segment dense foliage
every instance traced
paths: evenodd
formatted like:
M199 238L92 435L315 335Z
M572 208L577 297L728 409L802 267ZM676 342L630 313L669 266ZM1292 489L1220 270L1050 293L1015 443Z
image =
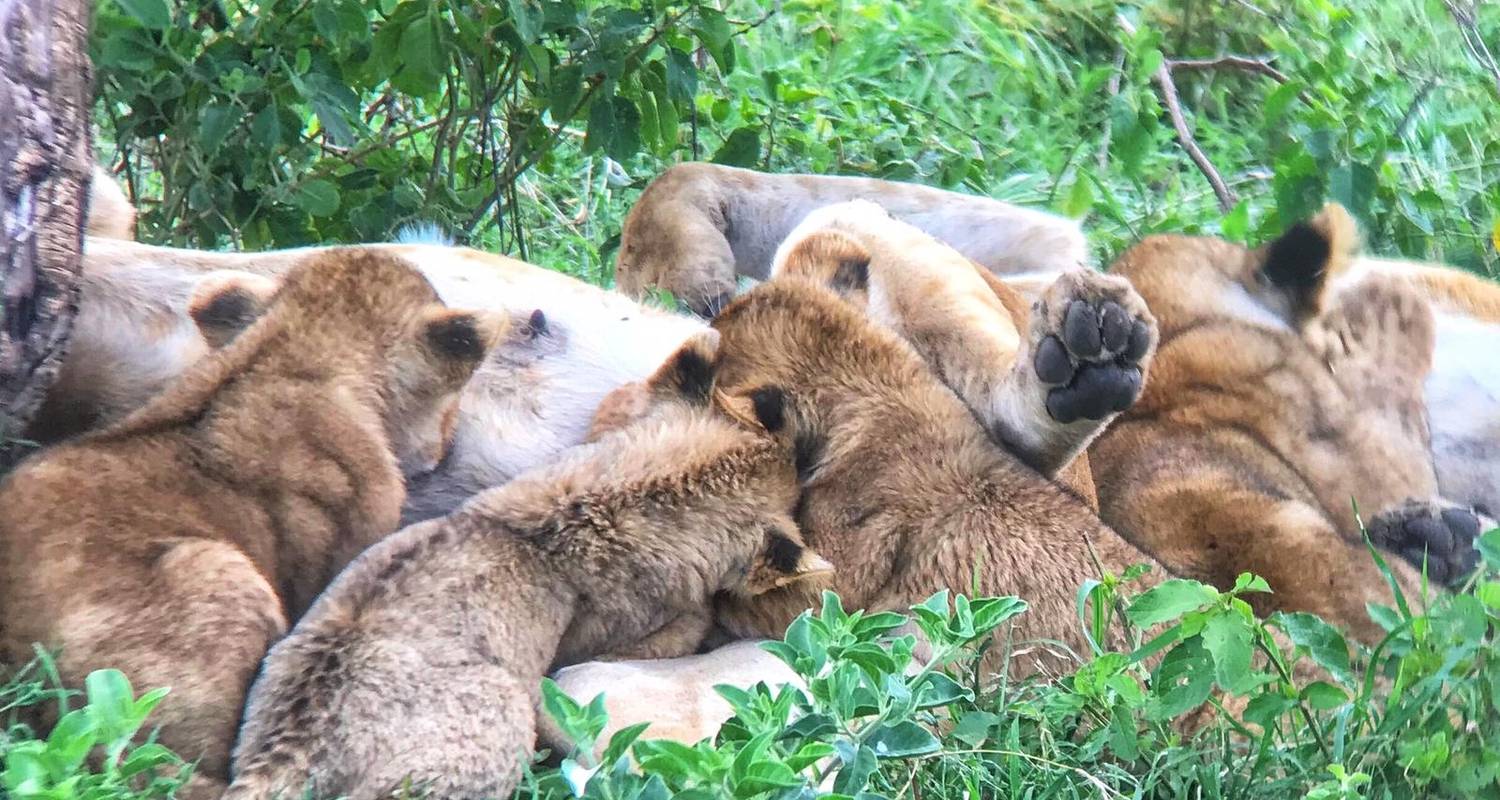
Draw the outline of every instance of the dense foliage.
M1226 593L1189 580L1170 579L1138 594L1129 590L1139 572L1086 584L1078 592L1079 623L1096 643L1112 625L1126 625L1136 645L1126 652L1094 647L1061 674L1016 681L982 677L978 660L1005 638L1004 623L1027 610L1021 599L934 596L907 614L846 612L833 594L790 625L783 642L765 645L804 678L808 689L719 689L736 713L714 740L693 745L641 738L644 725L615 733L597 761L592 754L605 722L602 701L579 705L545 682L544 707L578 744L556 767L535 767L516 798L626 800L742 798L1045 797L1365 798L1490 797L1500 793L1500 679L1500 529L1480 541L1485 567L1464 593L1398 598L1396 607L1369 609L1388 633L1375 649L1363 649L1311 614L1280 614L1265 622L1255 618L1244 596L1268 590L1262 580L1246 574ZM0 735L0 794L23 800L75 797L148 798L165 796L180 778L180 762L156 745L127 745L162 691L134 699L122 675L106 669L89 677L87 705L70 713L46 741L34 740L17 715L38 705L67 701L48 681L45 657L39 669L0 688L0 711L10 715ZM932 646L918 659L913 636L896 634L910 618ZM107 746L103 767L93 768L83 756L94 743Z
M1146 231L1189 230L1253 239L1336 198L1361 218L1375 251L1439 258L1494 275L1500 199L1500 65L1484 43L1500 41L1500 6L1464 0L1136 0L729 0L723 11L713 0L202 0L102 0L96 27L101 142L144 206L146 239L183 244L252 247L381 239L405 222L431 218L465 240L604 282L621 215L642 185L668 163L697 158L772 169L863 174L921 181L1051 207L1086 220L1103 260ZM1179 143L1154 75L1169 64L1185 120L1233 198L1226 209ZM1228 54L1266 62L1270 67L1193 64Z

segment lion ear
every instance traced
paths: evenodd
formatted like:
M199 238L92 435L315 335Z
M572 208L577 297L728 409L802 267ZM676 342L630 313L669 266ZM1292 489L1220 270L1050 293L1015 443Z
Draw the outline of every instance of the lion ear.
M1263 282L1287 295L1295 318L1299 322L1320 313L1332 278L1345 270L1359 246L1357 228L1352 218L1342 206L1331 202L1313 218L1296 223L1276 239L1260 248L1256 253L1260 260L1259 274Z
M422 335L430 350L445 360L472 367L482 361L488 351L504 338L509 328L509 320L498 314L452 309L442 306L435 306L426 312L422 321Z
M707 403L713 387L717 366L719 342L719 332L709 329L692 335L646 382L652 391L677 395L696 403Z
M265 311L280 285L275 280L251 273L232 270L224 270L209 274L198 282L189 301L188 312L206 342L214 349L222 348L257 320Z
M805 545L797 532L769 526L766 531L766 537L763 551L759 553L746 575L743 592L751 597L791 584L813 580L826 580L836 570L832 564Z
M844 296L865 292L868 288L871 255L865 247L848 235L834 230L820 230L807 235L788 249L778 271L786 274L802 276L823 284Z

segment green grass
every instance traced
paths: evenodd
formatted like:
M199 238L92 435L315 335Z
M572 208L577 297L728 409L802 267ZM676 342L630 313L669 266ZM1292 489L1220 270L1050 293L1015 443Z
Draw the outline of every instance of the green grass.
M804 678L809 690L719 689L736 713L715 738L695 745L639 740L642 725L617 732L598 761L591 754L605 722L602 703L577 704L544 681L544 707L578 746L555 767L536 766L526 775L517 798L782 798L821 797L1040 798L1339 798L1492 797L1500 791L1500 667L1494 656L1500 625L1500 529L1481 537L1482 570L1461 593L1399 598L1395 608L1370 608L1388 635L1374 648L1363 648L1311 614L1284 614L1257 620L1244 597L1268 588L1249 574L1224 593L1189 580L1168 580L1140 593L1131 588L1143 569L1079 587L1079 624L1094 643L1123 628L1131 645L1119 651L1095 647L1055 674L1012 681L979 669L979 661L1027 606L1020 598L951 598L942 591L906 614L848 612L830 592L769 648ZM46 741L17 721L26 711L64 701L42 659L0 688L0 710L8 721L0 745L0 794L22 798L144 798L165 796L183 777L180 761L157 745L130 743L164 692L136 696L121 674L107 669L89 677L86 704L70 713ZM910 618L931 645L927 660L915 660L913 638L895 633ZM91 747L102 751L102 762L83 758Z
M645 182L670 161L715 156L734 131L754 137L755 147L732 160L768 170L858 174L912 180L1055 209L1083 220L1102 264L1147 232L1203 232L1259 241L1328 200L1344 202L1361 221L1373 252L1447 261L1492 276L1500 273L1495 237L1500 220L1500 95L1496 75L1460 43L1460 30L1441 3L1418 0L1253 3L1157 2L1125 4L1140 34L1123 34L1113 2L972 0L793 0L778 4L738 0L730 16L758 25L742 35L734 72L709 71L696 101L700 124L667 158L642 154L616 167L565 145L547 170L526 177L523 208L529 257L592 280L608 280L611 265L598 253ZM1227 215L1176 139L1150 75L1159 58L1209 58L1230 53L1266 59L1291 80L1284 84L1264 75L1231 69L1173 74L1197 141L1242 203ZM1478 26L1489 42L1500 41L1500 7L1481 7ZM604 175L610 167L631 177L630 185L613 187Z

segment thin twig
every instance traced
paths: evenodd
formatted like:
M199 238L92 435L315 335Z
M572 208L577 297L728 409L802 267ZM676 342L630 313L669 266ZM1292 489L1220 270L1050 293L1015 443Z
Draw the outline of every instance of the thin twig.
M1107 100L1106 105L1112 104L1121 87L1125 54L1125 47L1121 44L1116 50L1112 66L1112 72L1106 86L1107 94ZM1109 160L1109 153L1112 137L1112 125L1113 115L1106 113L1103 123L1103 128L1097 158L1098 169L1102 172L1107 168Z
M1279 83L1285 83L1289 80L1288 76L1270 65L1267 60L1237 55L1223 55L1212 59L1170 59L1165 62L1171 71L1208 71L1230 69L1260 74L1271 78Z
M1411 126L1415 121L1420 108L1438 84L1437 78L1429 77L1422 85L1404 113L1395 130L1395 138L1399 140L1405 138L1408 134Z
M1223 213L1228 213L1238 202L1237 196L1225 183L1222 177L1196 142L1183 114L1177 90L1171 76L1171 70L1165 61L1156 69L1155 78L1161 91L1163 103L1171 119L1181 145L1211 185ZM1118 22L1128 35L1135 35L1136 27L1122 15L1118 15Z
M1454 0L1444 0L1444 4L1460 30L1467 48L1480 65L1492 74L1497 90L1500 91L1500 65L1490 52L1476 24L1475 5L1472 1L1464 9Z

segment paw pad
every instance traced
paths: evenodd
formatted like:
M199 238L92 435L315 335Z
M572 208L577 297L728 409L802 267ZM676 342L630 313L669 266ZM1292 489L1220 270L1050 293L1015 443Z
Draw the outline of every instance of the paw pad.
M1478 554L1473 543L1480 533L1481 524L1477 515L1470 510L1456 507L1441 508L1429 503L1409 503L1397 509L1383 513L1371 522L1369 530L1373 542L1397 554L1420 570L1425 562L1428 576L1436 585L1450 585L1462 580L1477 566Z
M1144 319L1134 316L1116 301L1107 299L1094 301L1073 298L1063 314L1060 331L1044 336L1037 346L1033 364L1037 377L1044 383L1054 385L1047 393L1046 407L1050 417L1065 425L1081 419L1100 420L1127 409L1139 396L1142 386L1141 362L1153 344L1151 327Z

